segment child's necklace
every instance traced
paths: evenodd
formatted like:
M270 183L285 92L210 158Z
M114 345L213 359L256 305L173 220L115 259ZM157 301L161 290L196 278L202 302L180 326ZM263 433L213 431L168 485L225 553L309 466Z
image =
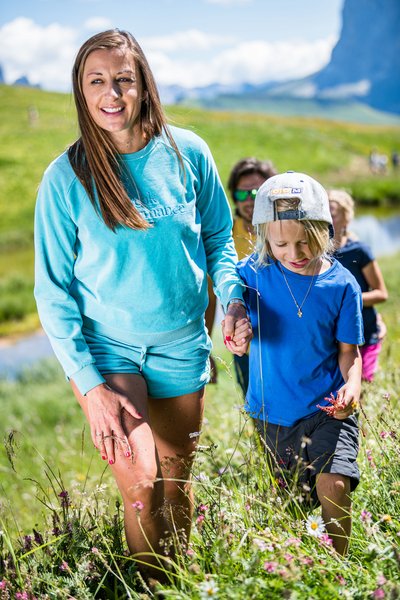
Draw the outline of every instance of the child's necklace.
M315 268L311 279L310 284L301 304L299 305L291 289L288 281L284 272L281 267L280 263L278 262L277 262L279 269L280 270L282 274L289 291L292 298L298 310L297 309L297 314L300 319L303 315L302 308L311 290L314 280L317 269Z

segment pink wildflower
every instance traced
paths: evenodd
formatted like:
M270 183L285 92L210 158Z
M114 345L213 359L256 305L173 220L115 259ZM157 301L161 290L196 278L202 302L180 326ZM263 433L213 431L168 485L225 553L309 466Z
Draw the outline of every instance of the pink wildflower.
M337 579L339 584L343 586L346 585L346 581L344 577L341 575L337 575Z
M29 600L29 596L28 596L27 592L17 592L15 595L15 599L18 600Z
M387 582L387 580L383 574L379 574L377 577L377 585L382 586L386 584Z
M198 516L196 520L196 524L201 524L204 520L205 519L204 514L202 514Z
M278 565L278 563L276 562L270 561L266 561L263 566L264 570L269 573L271 573L275 572Z
M66 561L62 561L62 562L59 567L61 571L67 571L69 570L69 566L67 562Z
M298 538L291 538L293 537L286 539L284 545L287 546L292 546L299 547L301 544L301 540Z
M209 510L209 508L208 506L204 504L200 504L197 509L197 512L198 514L205 513Z
M301 557L300 560L302 563L302 564L310 566L314 564L314 562L312 558L308 556L303 556L305 557Z
M382 588L378 588L373 592L372 597L376 599L381 599L385 597L385 592Z
M289 563L294 559L294 556L292 554L288 553L284 553L284 555L283 555L286 561Z
M133 508L139 512L144 508L144 503L139 500L137 501L135 501L132 505Z
M329 397L325 397L324 400L328 401L331 405L324 406L317 404L317 408L325 412L330 416L334 416L336 412L340 412L346 408L346 402L342 399L335 398L334 394L332 392Z
M100 554L100 552L98 548L96 547L92 547L91 550L92 553L95 554Z
M333 543L333 541L327 533L324 533L320 535L319 538L321 542L327 545L332 545Z
M361 513L360 518L362 522L370 523L372 519L372 515L369 511L365 510L362 510Z
M5 580L1 580L0 583L0 590L2 590L6 589L7 585L7 582Z
M366 453L367 459L371 467L375 467L375 464L373 459L372 452L370 449L366 449Z
M390 436L389 432L385 431L381 431L379 435L381 439L385 439Z

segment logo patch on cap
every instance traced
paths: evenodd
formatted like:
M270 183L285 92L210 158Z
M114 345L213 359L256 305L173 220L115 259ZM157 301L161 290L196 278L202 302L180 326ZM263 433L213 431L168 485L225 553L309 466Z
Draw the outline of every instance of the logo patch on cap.
M270 193L271 196L277 195L294 194L301 194L303 190L303 188L296 188L286 187L284 188L276 188L271 190Z

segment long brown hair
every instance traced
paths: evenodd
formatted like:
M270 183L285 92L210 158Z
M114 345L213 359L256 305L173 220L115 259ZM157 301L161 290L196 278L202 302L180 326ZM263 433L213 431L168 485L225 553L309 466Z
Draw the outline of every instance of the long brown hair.
M117 29L112 29L94 35L83 44L77 54L72 73L73 93L77 111L80 137L68 150L68 157L75 172L85 189L96 211L100 212L106 225L113 230L120 224L135 229L147 229L150 225L135 207L131 201L121 179L123 173L118 158L118 151L110 136L95 123L88 110L82 89L83 70L89 54L96 50L117 48L132 53L141 81L143 93L138 123L141 131L147 140L164 133L177 154L181 167L183 163L181 156L169 130L152 71L142 50L135 38L128 32ZM98 199L99 206L96 201L96 192Z

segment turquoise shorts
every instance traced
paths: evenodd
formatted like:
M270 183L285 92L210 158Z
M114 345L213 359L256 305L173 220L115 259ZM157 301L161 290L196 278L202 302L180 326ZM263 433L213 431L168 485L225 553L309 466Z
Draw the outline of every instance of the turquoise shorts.
M159 334L138 336L102 324L84 316L82 331L99 371L103 375L114 373L132 373L142 375L146 382L149 396L155 398L167 398L195 392L203 388L210 378L210 368L209 357L212 345L202 317L179 330Z

